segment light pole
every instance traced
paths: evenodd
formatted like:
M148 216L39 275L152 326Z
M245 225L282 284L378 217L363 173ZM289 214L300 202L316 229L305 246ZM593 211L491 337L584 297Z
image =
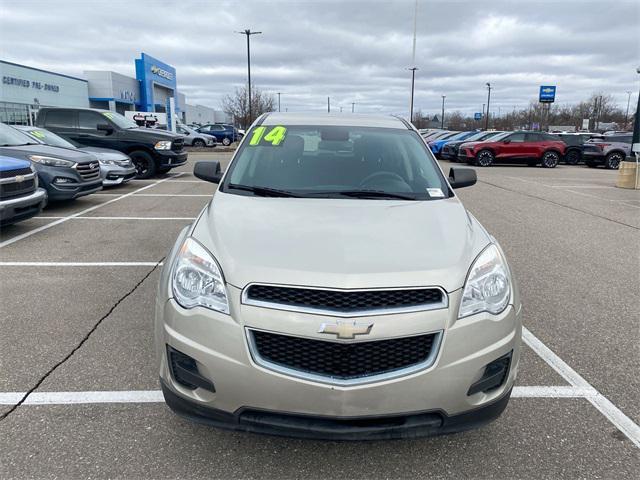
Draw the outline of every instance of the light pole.
M628 95L628 99L625 117L624 127L626 131L628 124L628 116L629 112L630 100L632 92L630 91L626 91L626 92Z
M417 67L413 67L408 69L408 70L412 71L411 91L410 98L410 123L413 123L413 119L414 99L414 95L415 75L415 71L419 69Z
M352 113L354 113L355 109L355 102L353 102L351 103L352 109Z
M262 32L253 32L249 29L244 29L246 30L239 32L235 32L241 34L246 35L247 43L247 48L248 82L248 111L249 117L247 126L251 125L252 119L252 101L251 97L252 93L251 88L251 75L250 52L250 36L253 35L262 34Z
M442 95L442 107L441 124L441 128L444 129L444 118L445 100L446 96L444 95Z
M277 92L278 98L278 112L281 112L281 92Z
M327 97L327 110L329 114L330 112L330 97Z
M488 81L486 85L488 89L488 94L487 105L485 123L485 130L488 130L490 111L490 105L491 85Z

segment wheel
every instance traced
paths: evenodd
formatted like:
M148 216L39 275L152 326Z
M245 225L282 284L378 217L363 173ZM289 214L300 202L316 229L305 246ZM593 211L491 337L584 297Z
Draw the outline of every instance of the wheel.
M607 155L604 164L605 168L610 169L619 169L620 162L624 161L624 157L622 153L618 152L612 152Z
M206 146L206 144L204 141L204 140L197 138L199 139L194 139L193 143L193 147L201 148Z
M558 165L560 157L558 153L554 151L547 151L542 155L541 163L542 167L547 168L554 168Z
M493 164L495 158L493 153L489 150L481 150L476 156L475 160L475 164L478 166L487 167Z
M224 137L226 138L223 138L222 143L224 146L228 146L232 143L230 139L228 137Z
M565 154L565 163L569 165L574 165L578 164L581 158L580 152L577 150L571 150Z
M139 151L130 152L129 155L136 169L136 178L143 179L151 178L155 175L157 168L156 164L150 154L144 151Z

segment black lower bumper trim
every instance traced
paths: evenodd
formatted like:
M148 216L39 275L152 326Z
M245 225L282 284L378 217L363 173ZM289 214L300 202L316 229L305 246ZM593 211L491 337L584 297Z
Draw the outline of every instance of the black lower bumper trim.
M430 411L382 417L353 417L349 418L303 415L244 408L232 413L206 407L186 399L174 392L161 380L161 386L166 403L175 413L194 421L222 428L291 437L330 440L376 440L424 437L459 432L479 427L489 423L499 417L508 403L511 394L511 390L493 403L458 415L448 416L443 411Z

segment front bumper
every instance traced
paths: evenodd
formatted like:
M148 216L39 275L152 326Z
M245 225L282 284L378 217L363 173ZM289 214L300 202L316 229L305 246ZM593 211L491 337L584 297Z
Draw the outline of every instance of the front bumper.
M359 318L358 321L374 320L377 332L370 340L393 337L400 324L420 325L424 332L444 331L435 361L425 369L402 376L366 383L343 385L292 376L257 364L251 354L246 335L247 327L318 338L318 327L326 316L279 311L240 304L241 290L228 286L231 316L200 308L186 310L165 295L159 295L156 307L155 338L159 373L167 401L177 412L211 423L240 429L291 435L330 438L385 438L442 433L469 428L497 417L504 408L517 375L521 335L520 312L510 305L501 315L479 314L459 320L454 318L461 295L460 289L449 294L450 308L423 312ZM215 392L203 388L187 389L173 378L167 359L167 345L195 359L199 373L215 385ZM513 351L508 377L497 389L467 395L469 388L483 376L485 365ZM346 428L346 433L336 433L334 427Z
M106 165L100 164L100 172L103 182L103 186L111 186L125 183L136 177L136 170L134 166L128 167L124 167L116 165Z
M72 168L37 165L35 167L38 174L39 184L46 189L49 201L59 201L70 200L94 193L102 189L102 178L99 177L93 180L85 180ZM67 183L55 183L56 178L63 178L71 180Z
M0 225L5 226L33 217L41 212L47 202L47 192L42 188L38 188L27 196L12 198L0 201Z
M158 162L158 166L162 168L172 168L177 167L183 165L187 162L188 153L185 151L179 152L175 152L171 150L154 150L154 156Z

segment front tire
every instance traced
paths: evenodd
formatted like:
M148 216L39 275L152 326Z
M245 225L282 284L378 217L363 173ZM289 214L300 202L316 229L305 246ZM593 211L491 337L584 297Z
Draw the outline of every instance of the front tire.
M489 150L481 150L476 156L475 161L475 165L483 167L487 167L491 166L494 162L495 158L494 153Z
M558 153L553 151L548 151L543 154L541 161L541 166L545 168L554 168L558 165L560 157Z
M608 169L618 169L620 164L624 159L624 156L619 152L613 152L609 154L608 154L605 160L604 166Z
M228 137L224 137L226 138L223 138L222 143L224 146L228 146L232 143L230 139Z
M154 160L148 152L142 151L133 151L129 155L136 169L136 178L141 179L147 179L152 177L156 174L157 168L156 164Z
M201 139L194 139L193 143L193 147L200 148L202 148L206 146L206 143Z
M569 165L577 165L579 162L581 158L580 152L576 150L570 150L565 156L565 163Z

